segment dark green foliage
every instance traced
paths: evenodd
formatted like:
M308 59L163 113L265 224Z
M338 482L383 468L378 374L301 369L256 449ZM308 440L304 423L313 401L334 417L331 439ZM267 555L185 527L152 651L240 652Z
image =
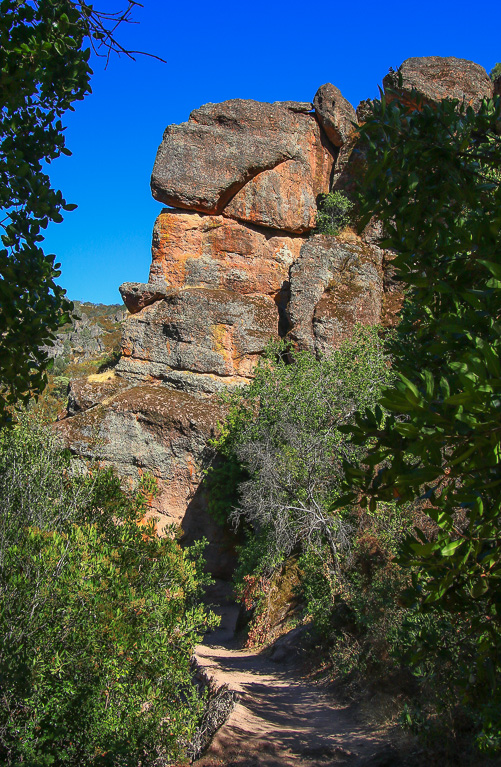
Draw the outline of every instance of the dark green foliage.
M236 504L238 496L238 488L241 482L249 478L245 468L233 453L228 440L224 435L213 441L213 446L217 448L219 455L215 459L206 473L209 496L208 507L209 513L221 527L228 523L232 508Z
M5 418L5 403L15 403L31 390L40 390L43 386L47 355L39 348L49 340L71 307L62 289L53 282L59 274L54 255L45 255L40 246L43 231L51 221L62 221L61 210L71 210L60 192L52 189L48 175L43 170L43 162L49 163L63 153L68 155L60 118L75 100L82 99L89 90L90 69L87 62L89 53L81 50L85 32L78 12L70 1L41 0L37 3L3 0L0 4L0 69L1 75L0 172L0 205L3 221L2 248L0 252L0 333L2 340L0 359L0 418Z
M197 601L202 582L201 546L182 551L175 539L157 537L153 523L144 520L148 500L156 490L151 478L145 477L137 494L125 495L112 472L96 470L92 476L73 473L68 457L46 430L24 422L0 438L0 690L0 763L7 765L29 764L33 767L80 765L104 766L168 763L181 754L196 725L203 705L191 681L190 662L193 647L212 618Z
M324 234L334 236L338 235L351 221L351 214L355 204L349 200L343 192L335 191L322 196L318 208L316 223L316 232Z
M384 423L380 415L359 416L351 437L361 445L375 438L376 446L369 450L367 473L355 467L347 468L349 481L361 487L372 510L378 500L421 501L432 535L418 529L401 550L401 564L414 570L412 586L408 592L408 604L423 610L447 610L462 616L476 645L476 655L470 662L467 676L457 674L467 700L484 711L480 745L496 747L500 744L501 719L486 702L500 702L499 674L501 670L501 537L499 531L501 492L501 397L501 265L501 140L499 136L501 113L499 101L485 101L478 114L454 101L445 101L437 105L423 105L418 93L387 103L384 98L374 105L373 117L360 129L368 148L368 168L363 195L366 202L362 226L374 213L383 220L388 238L381 243L397 252L393 262L400 280L409 288L394 350L396 383L384 393L381 403L391 414Z
M61 118L75 101L83 99L90 90L89 48L84 49L84 38L97 39L108 50L121 50L112 37L117 25L127 17L135 2L128 2L125 12L105 14L93 10L92 6L69 0L0 0L0 189L1 228L0 267L0 425L8 419L8 407L28 401L31 392L39 392L44 386L48 357L42 347L53 339L55 330L68 319L72 306L55 280L60 274L54 255L44 253L41 247L43 232L51 221L61 222L63 212L77 207L67 204L61 192L53 189L44 167L63 154L71 154L66 147Z
M491 71L490 74L491 79L494 80L501 76L501 62L497 62Z

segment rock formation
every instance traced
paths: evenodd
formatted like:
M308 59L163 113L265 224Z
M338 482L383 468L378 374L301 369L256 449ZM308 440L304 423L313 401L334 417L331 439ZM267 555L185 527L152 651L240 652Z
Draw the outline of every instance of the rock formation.
M200 467L209 437L225 410L217 392L249 381L255 365L269 340L287 336L299 347L326 354L348 336L356 323L375 324L393 318L400 301L391 276L391 258L378 247L373 224L361 237L348 230L335 238L314 233L318 196L331 190L333 182L343 177L344 188L349 188L350 154L356 139L357 116L363 121L369 102L364 101L356 112L334 85L324 84L312 103L280 102L267 104L237 99L196 109L186 123L167 127L158 151L151 181L153 197L169 206L160 213L154 227L149 283L125 283L120 290L130 314L123 326L122 357L114 372L103 379L72 388L68 418L59 425L75 453L114 464L123 476L137 477L138 469L155 473L162 489L156 505L164 521L181 522L188 536L212 535L214 525L204 513L205 500ZM400 70L404 92L416 87L428 101L449 96L477 104L482 97L492 95L492 84L483 69L471 62L433 57L405 61ZM214 572L224 571L225 561L220 550L210 563ZM395 86L395 75L385 78L385 87Z
M451 57L417 57L405 60L397 72L388 74L383 80L383 84L385 91L392 88L408 95L412 90L418 91L427 102L439 101L445 98L463 100L474 108L478 108L483 98L493 98L493 82L481 66L473 62ZM399 74L402 79L402 86L399 85Z

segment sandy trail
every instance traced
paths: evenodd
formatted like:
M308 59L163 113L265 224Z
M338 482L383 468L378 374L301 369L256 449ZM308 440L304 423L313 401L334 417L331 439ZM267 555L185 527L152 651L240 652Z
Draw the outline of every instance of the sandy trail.
M314 767L318 765L347 765L358 767L394 765L393 754L388 754L388 733L376 732L359 722L354 705L344 706L337 702L322 688L303 679L292 669L278 665L262 654L251 650L239 650L234 648L234 629L238 608L234 605L223 608L221 628L207 636L203 644L198 646L196 653L199 662L218 683L226 683L240 695L237 704L226 723L218 732L206 755L196 763L197 767L242 766L283 767L287 765L302 767Z

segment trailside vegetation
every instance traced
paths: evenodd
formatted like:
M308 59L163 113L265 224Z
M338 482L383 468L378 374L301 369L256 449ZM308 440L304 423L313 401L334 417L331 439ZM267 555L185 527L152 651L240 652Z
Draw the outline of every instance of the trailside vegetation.
M346 462L349 494L336 502L343 507L363 494L362 504L373 512L378 503L392 501L399 505L418 503L425 523L408 536L400 551L400 565L413 573L406 597L408 605L425 616L443 612L461 621L468 638L468 653L458 656L453 679L454 697L469 712L480 748L498 750L501 746L501 588L501 537L500 530L501 476L501 328L499 320L501 312L501 100L485 100L478 112L453 100L427 105L417 93L402 97L396 93L373 104L373 113L360 131L366 148L368 168L363 191L365 222L375 213L384 223L386 237L381 244L397 254L393 263L401 282L408 287L402 320L392 349L396 379L381 398L381 405L390 413L383 418L381 411L357 416L357 425L348 431L356 444L369 446L365 469ZM415 640L414 661L419 664L433 649L433 639L424 632Z
M152 479L144 476L137 492L125 493L112 471L98 469L78 474L52 433L24 415L17 426L0 432L0 736L0 762L8 766L28 764L34 767L81 765L105 767L169 764L185 752L203 712L203 701L192 681L190 661L194 645L216 620L200 603L200 589L208 578L202 574L202 544L182 550L174 537L157 537L154 522L144 517L156 488Z
M357 409L374 407L391 374L389 359L377 328L360 328L331 355L318 359L310 351L294 352L284 343L270 345L249 386L235 391L230 398L228 416L213 444L219 456L208 474L210 490L210 510L219 521L243 526L248 540L240 551L241 564L236 577L242 587L246 575L267 577L282 566L289 555L314 550L327 557L329 577L334 579L339 570L343 551L350 546L351 524L344 514L333 514L330 509L340 490L343 459L359 460L364 454L343 435L340 427L351 422Z

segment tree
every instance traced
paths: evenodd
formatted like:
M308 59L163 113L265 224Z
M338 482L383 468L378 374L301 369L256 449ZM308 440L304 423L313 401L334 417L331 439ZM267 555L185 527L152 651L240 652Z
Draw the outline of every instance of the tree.
M113 51L130 55L113 37L118 24L129 19L136 0L127 0L124 11L111 14L95 11L91 5L73 0L0 0L0 195L2 246L0 253L0 424L8 419L8 406L27 400L44 386L48 357L42 346L51 343L57 328L68 319L72 306L55 280L60 274L54 255L45 254L40 244L49 222L62 220L61 211L68 211L77 206L67 204L61 192L53 189L44 167L62 154L71 154L66 147L61 116L90 91L89 48L83 48L86 38L97 52L107 56Z
M203 709L203 701L192 681L190 658L207 625L214 625L214 617L199 603L200 587L208 579L202 575L201 545L182 550L173 537L158 538L153 523L143 520L154 487L150 478L144 477L138 493L128 494L121 491L118 478L109 471L95 470L92 475L75 473L66 450L62 452L53 433L22 417L15 428L0 432L0 734L0 762L8 767L21 764L61 767L71 765L101 767L171 764L190 741Z
M499 715L499 674L501 670L501 338L501 138L501 100L485 100L478 113L454 100L425 105L417 92L404 97L395 93L390 104L384 95L361 130L368 166L363 189L365 220L376 213L384 223L386 237L380 245L394 249L397 276L408 289L403 315L393 349L396 382L385 391L380 403L391 413L383 424L381 413L359 415L351 436L361 445L373 441L366 460L367 469L346 465L349 493L336 503L342 505L357 498L360 488L371 509L377 501L420 502L434 530L427 535L419 529L409 537L400 557L403 564L417 569L408 600L422 610L445 609L462 614L476 643L476 657L462 675L465 692L483 721L482 744L500 746L501 722Z
M501 62L497 62L493 68L490 73L490 76L492 80L496 80L497 78L501 77Z
M320 201L316 222L316 231L332 236L338 235L345 227L349 225L354 204L342 192L334 191L323 196Z
M245 470L247 479L240 473L238 505L229 513L233 522L246 521L256 534L265 534L267 542L262 560L263 566L269 569L280 565L293 550L328 545L333 570L339 570L339 551L349 544L349 526L340 517L329 512L329 508L338 491L343 459L357 460L360 453L340 431L340 426L350 422L355 411L362 407L372 407L378 399L383 383L388 380L389 370L383 344L374 328L358 328L351 340L346 340L340 349L319 360L307 351L294 353L292 365L285 346L271 346L264 360L260 363L250 386L234 395L229 417L217 445L230 458L236 459Z

